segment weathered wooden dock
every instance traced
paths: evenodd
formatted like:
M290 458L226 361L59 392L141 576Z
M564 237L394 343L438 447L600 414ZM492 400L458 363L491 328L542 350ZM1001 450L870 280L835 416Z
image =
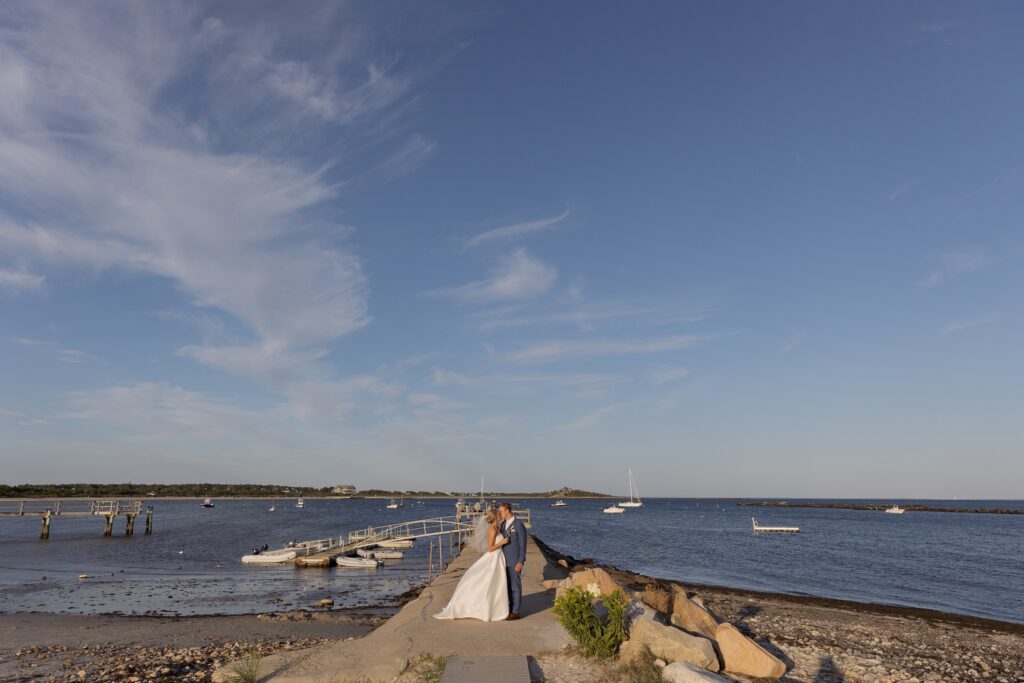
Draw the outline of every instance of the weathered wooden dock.
M480 510L468 510L460 507L455 515L401 522L393 524L368 528L350 532L346 542L320 552L296 558L294 563L299 567L330 567L336 557L352 553L359 549L383 544L444 536L453 537L453 543L461 544L463 535L471 533L475 527L475 520L484 511ZM532 521L530 511L516 509L515 514L529 527Z
M799 533L800 529L799 527L785 526L763 526L759 524L756 518L752 518L752 527L754 533Z
M125 536L133 536L135 520L143 511L143 500L107 499L64 499L46 500L26 499L18 500L0 501L0 517L39 517L43 520L39 539L48 539L52 520L56 517L103 517L105 521L104 536L111 536L115 519L120 516L125 516ZM153 527L153 506L146 506L145 511L146 517L145 534L151 534Z

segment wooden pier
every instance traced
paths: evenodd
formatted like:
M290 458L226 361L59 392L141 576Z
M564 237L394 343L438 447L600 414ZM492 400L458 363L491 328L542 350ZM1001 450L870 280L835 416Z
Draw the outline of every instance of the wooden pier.
M133 536L135 520L143 511L143 500L103 499L86 500L82 499L71 499L43 500L25 499L27 500L0 501L0 517L39 517L43 520L39 539L48 539L52 520L56 517L103 517L105 521L104 536L112 536L115 517L125 516L125 536ZM146 518L145 535L151 534L153 527L153 507L148 505L145 509Z
M347 541L323 551L296 558L294 563L299 567L330 567L336 557L352 553L359 549L393 542L411 542L418 539L438 537L447 535L456 537L458 545L461 545L463 535L472 533L476 525L476 519L484 510L475 510L458 507L456 515L402 522L383 526L372 527L348 533ZM516 509L515 514L528 527L532 526L531 511Z

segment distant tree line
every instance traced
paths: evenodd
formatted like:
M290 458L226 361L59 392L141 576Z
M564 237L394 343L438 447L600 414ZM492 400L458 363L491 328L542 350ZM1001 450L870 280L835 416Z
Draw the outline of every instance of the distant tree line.
M333 487L312 487L254 484L226 484L204 483L169 484L147 484L125 483L103 484L74 483L70 484L38 484L0 485L0 497L15 498L46 497L76 497L99 498L130 497L244 497L248 496L311 497L329 496Z
M64 498L75 497L98 498L135 497L218 497L326 497L332 495L333 486L313 487L255 484L226 484L204 483L169 484L147 484L125 483L103 484L74 483L70 484L36 484L0 485L0 498ZM473 498L480 496L479 492L458 492L371 489L358 492L357 497L457 497L461 495ZM604 494L565 487L556 491L544 492L484 492L485 498L572 497L610 497Z

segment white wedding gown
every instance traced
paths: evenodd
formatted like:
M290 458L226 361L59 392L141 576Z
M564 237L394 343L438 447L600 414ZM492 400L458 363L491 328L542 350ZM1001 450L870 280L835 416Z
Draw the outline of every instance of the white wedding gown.
M504 620L509 614L508 592L504 554L500 548L491 552L485 552L466 572L460 580L447 606L434 617L440 619L454 619L471 618L486 621Z

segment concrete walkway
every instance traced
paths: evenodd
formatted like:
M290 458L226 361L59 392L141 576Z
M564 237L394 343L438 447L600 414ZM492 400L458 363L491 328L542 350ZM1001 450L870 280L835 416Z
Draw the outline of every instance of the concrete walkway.
M483 622L470 619L443 621L433 618L448 602L460 578L480 554L466 547L443 575L387 622L364 638L332 644L299 652L280 653L264 660L262 681L278 683L339 683L368 680L374 683L389 683L397 677L410 659L419 654L459 656L535 655L559 651L571 641L551 610L555 590L545 590L542 585L543 580L564 578L568 571L548 561L531 537L527 547L527 560L523 573L523 590L522 619L511 622ZM231 672L226 667L215 673L214 680L220 681Z

